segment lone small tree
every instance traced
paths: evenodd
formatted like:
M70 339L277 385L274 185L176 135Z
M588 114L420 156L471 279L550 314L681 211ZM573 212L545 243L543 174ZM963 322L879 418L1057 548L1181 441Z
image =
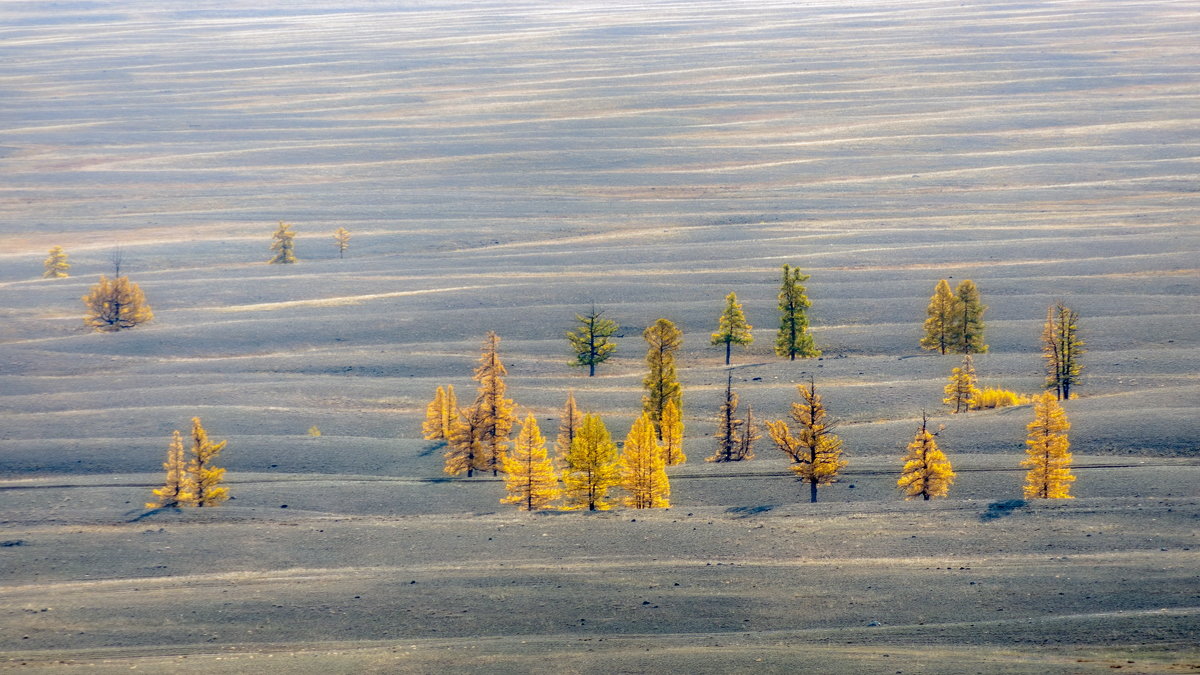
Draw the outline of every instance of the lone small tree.
M800 481L810 483L810 501L816 503L818 494L818 486L835 482L840 471L848 463L841 459L843 442L833 431L836 425L829 417L821 398L816 392L815 384L811 379L809 386L797 385L801 401L792 404L791 417L798 426L797 432L793 433L785 420L770 421L766 422L769 434L778 447L793 460L794 465L790 467Z
M589 377L594 376L596 366L609 358L616 349L616 344L609 340L619 331L619 324L604 317L603 313L593 306L587 315L575 315L580 326L574 331L568 331L566 335L577 357L571 365L589 368Z
M348 230L343 227L339 227L334 233L333 236L339 255L339 259L344 258L344 254L348 247L351 236Z
M923 413L921 425L913 440L908 446L908 453L904 459L904 465L896 486L904 492L906 500L920 497L926 501L934 497L945 497L955 477L950 461L938 447L934 434L928 431L926 418Z
M733 344L748 345L753 342L752 326L748 324L741 305L737 300L736 293L731 292L726 298L725 308L719 318L717 331L711 335L711 345L725 345L725 364L729 366L731 358L731 348Z
M67 254L61 246L54 246L49 250L49 254L44 263L43 278L65 278L69 276L68 272L70 265L67 261Z
M606 499L608 490L620 484L620 473L617 461L617 451L610 434L598 415L587 414L566 458L562 476L567 510L608 510L612 506Z
M963 357L962 365L953 369L948 382L944 389L945 397L942 402L951 407L951 413L964 413L976 406L976 400L981 391L978 387L976 374L971 356L968 354Z
M294 252L294 246L295 232L290 229L290 225L280 220L277 230L273 233L273 240L270 249L275 252L268 262L271 264L289 264L296 263L297 259Z
M737 460L742 440L742 428L745 421L738 418L738 397L732 388L732 374L729 373L722 403L717 416L717 428L714 436L717 442L716 450L712 456L705 459L709 462L728 462Z
M167 452L167 458L163 465L166 472L166 479L163 487L152 491L156 498L154 501L146 503L146 508L174 508L190 505L194 498L193 493L192 477L189 473L184 458L184 445L180 432L175 430Z
M951 324L950 336L957 352L966 354L987 353L988 347L984 340L985 325L983 319L987 306L982 304L979 290L972 280L964 280L957 286L955 294L954 318Z
M102 275L99 280L82 299L86 307L84 322L96 331L113 332L134 327L153 319L153 314L140 288L126 277L110 279Z
M532 511L545 508L561 496L558 477L547 454L545 440L533 415L529 414L523 422L512 451L502 458L505 475L505 485L508 495L500 502L516 504L523 510Z
M474 379L479 382L477 397L473 405L480 413L483 452L481 469L492 471L494 477L502 470L502 457L508 445L511 430L516 420L513 401L506 397L506 385L503 378L508 374L499 356L498 347L500 339L496 333L489 331L485 339L479 362L474 373Z
M1072 387L1078 383L1083 366L1081 357L1084 352L1084 343L1078 336L1078 325L1079 314L1060 302L1048 308L1046 321L1042 335L1043 351L1047 375L1045 386L1055 394L1058 400L1070 400Z
M214 507L228 499L228 489L220 486L226 469L213 466L214 461L226 445L227 441L216 443L209 441L207 431L202 427L200 417L193 417L191 459L188 466L194 497L193 502L196 507Z
M1070 484L1076 480L1069 470L1072 460L1067 433L1070 425L1065 413L1052 391L1047 391L1034 399L1034 419L1028 426L1027 449L1027 459L1020 464L1029 468L1023 494L1027 498L1070 498Z
M662 450L658 443L654 426L647 413L643 413L634 423L630 432L626 439L619 463L621 486L629 495L625 500L625 505L639 509L669 507L670 486L665 469L666 465Z
M811 304L805 293L806 288L801 284L811 276L802 274L798 268L792 268L786 264L782 266L783 277L779 294L780 326L775 345L775 353L779 356L785 356L794 361L797 357L804 358L814 358L820 356L821 352L816 346L813 337L808 331L809 323L807 311Z
M928 350L937 351L943 355L951 351L956 351L957 345L953 345L953 326L957 319L956 306L957 302L946 278L938 281L926 312L928 317L925 321L924 326L925 335L920 342L921 347Z
M643 381L646 393L643 399L643 410L650 414L651 418L660 429L664 409L669 401L674 401L677 407L681 409L682 388L677 378L675 360L675 353L682 344L683 333L671 321L661 318L644 330L643 336L648 345L646 360L649 371Z

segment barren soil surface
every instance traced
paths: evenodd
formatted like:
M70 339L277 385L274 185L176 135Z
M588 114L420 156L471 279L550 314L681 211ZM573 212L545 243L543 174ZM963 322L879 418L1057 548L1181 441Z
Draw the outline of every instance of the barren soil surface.
M86 1L0 4L0 667L54 671L301 672L1194 672L1200 668L1200 447L1200 117L1200 9L1190 2L1117 0L1044 3L857 0L824 4L691 2L276 3ZM483 333L498 331L512 397L552 436L568 389L621 439L640 408L644 328L661 316L682 326L687 464L673 468L671 510L522 514L499 504L500 481L444 477L440 448L419 438L422 412L437 385L454 384L463 402ZM956 358L917 349L927 301L938 279L975 280L984 297L990 352L975 359L982 384L1033 393L1043 384L1038 340L1046 307L1059 299L1080 312L1086 369L1079 398L1066 402L1077 469L1072 501L1018 504L1027 406L948 416L939 399ZM726 368L708 337L729 291L743 302L757 342L734 352L734 386L761 419L783 417L799 383L814 378L839 424L851 466L814 506L766 441L745 465L706 465ZM145 511L170 434L198 414L219 440L234 500L217 510ZM960 474L949 500L906 504L893 489L900 457L925 409ZM116 335L86 332L79 298L112 264L114 249L155 310L154 322ZM778 267L787 262L810 274L811 321L824 358L786 363L773 355ZM616 356L592 378L569 366L564 332L594 303L623 326ZM299 265L266 266L270 234L280 219L295 224ZM42 261L53 244L68 250L71 278L41 280ZM340 260L331 235L341 225L353 236Z

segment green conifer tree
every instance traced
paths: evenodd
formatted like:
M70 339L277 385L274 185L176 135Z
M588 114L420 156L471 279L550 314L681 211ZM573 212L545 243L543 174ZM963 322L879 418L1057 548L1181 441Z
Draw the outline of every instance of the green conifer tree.
M589 368L589 376L594 376L596 366L609 358L616 349L616 344L610 340L619 331L619 324L604 317L602 312L593 307L587 315L575 315L579 325L576 331L568 331L566 335L576 356L573 366Z
M805 293L806 288L801 284L811 276L802 274L798 268L793 268L785 264L782 269L783 278L779 295L780 327L775 346L775 354L794 360L798 358L815 358L821 354L808 330L809 324L807 311L811 304Z
M711 345L725 345L725 364L729 366L731 358L731 348L733 344L748 345L753 342L752 326L748 324L741 305L738 303L736 293L731 292L726 298L725 307L719 319L717 331L711 335Z

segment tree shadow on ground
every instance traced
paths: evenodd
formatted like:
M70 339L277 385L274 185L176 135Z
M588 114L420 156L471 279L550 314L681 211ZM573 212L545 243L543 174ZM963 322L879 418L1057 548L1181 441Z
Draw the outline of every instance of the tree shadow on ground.
M999 519L1012 514L1016 509L1027 506L1027 502L1022 499L1013 499L1011 500L993 502L988 505L987 510L980 515L980 521L987 522Z

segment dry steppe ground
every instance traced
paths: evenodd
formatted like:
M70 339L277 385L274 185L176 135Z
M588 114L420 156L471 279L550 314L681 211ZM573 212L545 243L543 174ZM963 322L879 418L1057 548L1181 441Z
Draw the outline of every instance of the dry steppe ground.
M185 2L11 1L0 4L0 626L0 665L57 672L735 672L960 673L1194 672L1200 668L1200 459L1200 264L1200 6L1171 0L726 2ZM470 369L485 331L499 332L512 396L552 434L567 390L623 437L639 407L643 327L662 315L682 325L688 464L674 469L671 510L525 514L499 504L500 482L442 477L439 449L419 439L421 411L438 384L471 396ZM1016 506L1027 408L944 415L939 392L956 359L917 350L923 310L938 278L976 280L987 304L989 354L976 359L984 384L1032 392L1041 386L1038 337L1046 306L1060 299L1079 311L1089 350L1080 398L1067 402L1077 467L1076 499ZM766 442L746 465L705 465L725 368L706 338L727 292L743 300L758 342L735 355L735 386L761 417L783 416L799 382L816 378L848 444L849 472L813 506ZM216 510L145 511L171 433L196 415L228 446L223 458L234 500ZM86 332L79 300L118 247L157 315L153 323L117 335ZM893 489L900 453L927 408L960 474L949 500L904 503ZM786 262L805 269L821 360L782 362L771 354L778 268ZM568 366L564 332L593 302L625 326L616 357L591 380ZM295 224L300 264L266 266L268 237L279 219ZM72 277L43 281L40 264L52 244L69 251ZM330 234L341 225L354 234L346 259L338 260Z

